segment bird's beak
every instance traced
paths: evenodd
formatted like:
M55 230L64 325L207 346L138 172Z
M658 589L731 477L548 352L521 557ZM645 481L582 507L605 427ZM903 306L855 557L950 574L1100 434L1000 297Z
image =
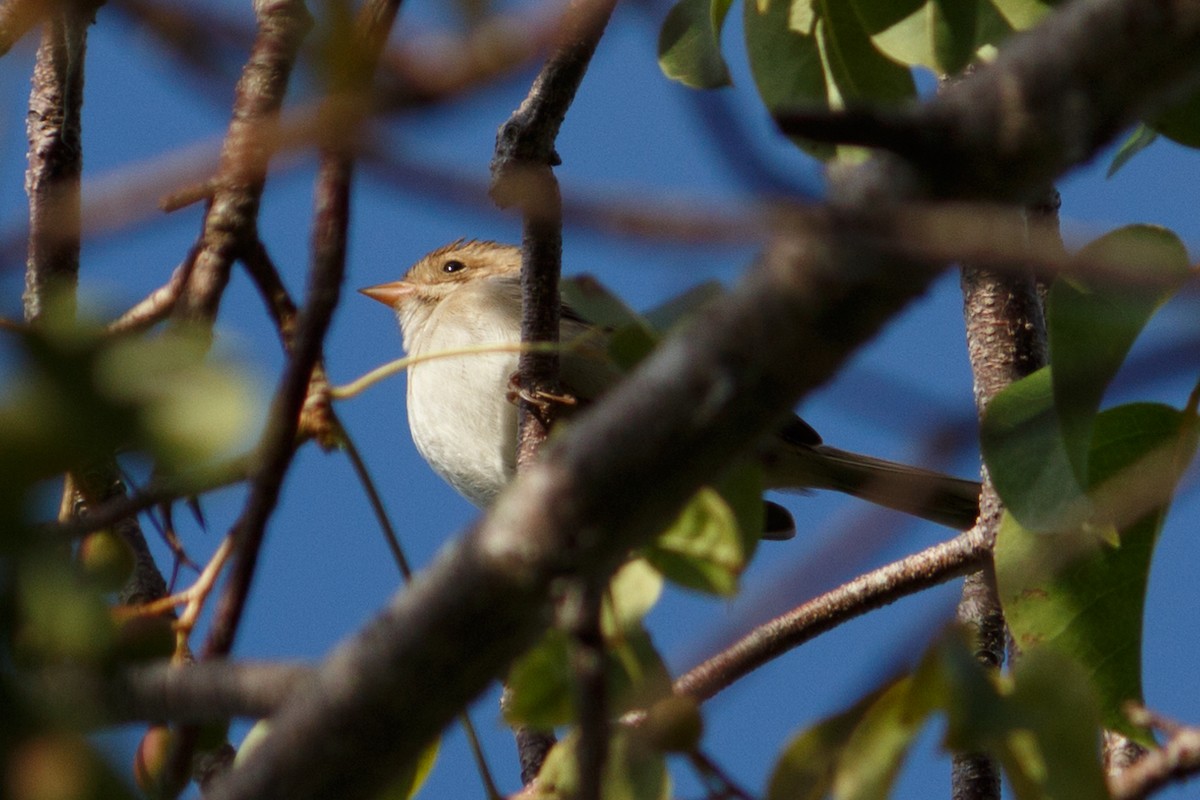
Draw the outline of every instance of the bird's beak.
M392 308L414 290L414 286L410 283L403 280L396 281L365 288L359 290L360 293L368 297Z

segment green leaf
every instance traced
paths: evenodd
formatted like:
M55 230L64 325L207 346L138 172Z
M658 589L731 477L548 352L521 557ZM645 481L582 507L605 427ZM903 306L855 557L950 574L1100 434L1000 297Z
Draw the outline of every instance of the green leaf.
M169 335L148 339L122 339L101 351L95 365L95 380L100 391L117 403L127 403L141 408L141 422L150 447L170 464L188 469L196 463L231 456L246 448L251 431L251 411L257 403L247 381L230 365L223 365L208 357L209 346L202 334L174 332Z
M956 75L970 60L976 47L977 25L977 10L982 0L854 0L853 6L873 44L884 54L895 61L909 66L922 65L941 75Z
M1053 531L1078 528L1090 513L1090 505L1076 477L1064 445L1053 396L1051 370L1047 367L1011 384L994 398L983 417L980 434L981 450L994 485L1008 512L1025 527L1033 531Z
M377 800L409 800L416 795L426 780L436 762L440 747L440 738L434 740L420 755L416 763L408 766L397 778L393 779L386 789L376 796Z
M1009 25L1016 31L1026 30L1041 21L1057 4L1057 0L989 0Z
M834 796L843 800L885 800L888 796L910 747L924 723L925 716L912 714L910 695L911 679L902 679L888 689L869 707L850 737L839 759L839 765L834 784Z
M506 684L509 691L503 710L506 720L511 724L523 724L546 730L570 722L574 717L568 636L560 630L552 628L542 637L541 641L514 663L510 670Z
M608 329L617 329L625 326L634 325L649 327L645 319L604 286L599 280L589 275L581 275L563 279L560 285L560 292L563 302L572 312L593 325Z
M1196 92L1182 102L1169 108L1150 123L1156 131L1178 143L1191 148L1200 148L1200 92Z
M1070 658L1041 649L1022 654L1011 679L989 676L973 656L963 636L945 636L929 650L914 676L912 694L940 707L949 716L944 745L957 753L987 752L1000 762L1018 800L1105 800L1107 796L1098 755L1099 726L1094 693L1088 678Z
M609 336L607 350L608 354L621 370L627 372L631 370L657 346L659 340L657 336L643 324L631 324L617 329Z
M610 583L602 609L602 628L606 638L613 638L625 631L640 629L641 620L658 601L663 587L663 576L643 559L634 559L625 563L616 573Z
M808 106L826 107L828 103L826 80L815 35L799 33L789 27L791 8L782 0L776 0L768 5L760 2L744 2L744 33L748 58L755 84L764 105L769 113ZM829 158L836 153L834 146L793 139L795 144L818 158Z
M80 583L71 565L66 560L48 552L24 559L17 577L17 594L20 613L12 643L19 658L37 663L76 662L99 664L107 659L116 644L116 626L100 593Z
M1099 728L1095 697L1087 677L1073 660L1046 650L1039 650L1023 654L1014 667L1014 688L1006 701L1006 715L1011 721L1008 734L994 746L1018 800L1105 800L1109 797L1098 753Z
M693 286L683 293L648 311L644 315L645 319L654 330L663 335L673 328L694 317L726 293L721 283L710 281Z
M746 556L734 512L715 489L706 486L700 490L684 508L673 524L644 551L645 559L669 579L687 588L728 596L736 594L739 577L746 564Z
M1139 333L1155 312L1190 274L1186 248L1174 233L1158 226L1132 225L1112 232L1087 245L1076 257L1086 275L1089 267L1099 266L1125 271L1136 279L1143 279L1154 285L1143 288L1133 285L1116 286L1094 283L1080 277L1065 276L1054 282L1047 299L1047 318L1054 399L1066 451L1078 478L1087 474L1086 458L1091 442L1091 427L1105 390L1114 377Z
M876 49L851 5L843 0L815 0L821 12L816 28L818 44L829 83L836 87L837 97L830 93L830 104L834 107L853 102L897 102L915 97L915 87L910 70L885 56Z
M576 711L571 664L571 640L564 632L553 628L511 668L507 683L510 691L504 708L505 719L511 724L523 724L545 729L574 722ZM671 692L670 675L648 636L640 626L630 625L606 641L605 663L606 681L610 710L615 714L649 705Z
M1106 178L1111 178L1130 160L1137 154L1151 145L1158 138L1158 133L1150 127L1144 124L1139 124L1120 146L1114 156L1106 173Z
M608 753L601 782L601 797L605 800L668 800L672 793L664 756L653 748L644 746L626 727L618 726L609 741ZM578 734L572 733L554 746L548 754L536 781L533 785L534 797L568 800L580 795L579 773L577 760Z
M607 667L609 706L612 713L619 714L636 709L647 708L672 693L671 675L647 632L640 625L637 629L627 628L618 636L610 640Z
M696 89L710 89L729 85L731 81L728 69L720 51L720 32L732 0L680 0L669 12L663 24L658 41L658 56L660 68L666 77Z
M1191 415L1157 404L1130 404L1107 411L1096 417L1088 487L1095 497L1095 506L1115 520L1120 539L1115 544L1103 541L1086 528L1054 534L1031 532L1006 514L995 548L995 563L1000 596L1007 621L1018 644L1027 652L1046 645L1083 665L1100 698L1100 710L1105 726L1139 737L1120 712L1123 703L1141 699L1140 663L1142 619L1151 557L1171 491L1195 448L1195 421Z
M794 737L786 747L774 767L767 791L766 800L821 800L828 795L837 776L842 755L856 730L878 700L890 691L904 691L910 682L906 679L889 687L870 693L845 712L828 717Z

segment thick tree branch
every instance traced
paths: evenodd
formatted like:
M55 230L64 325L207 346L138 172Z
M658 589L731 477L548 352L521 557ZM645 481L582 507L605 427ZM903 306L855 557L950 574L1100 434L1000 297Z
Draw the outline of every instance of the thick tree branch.
M893 159L881 159L840 177L833 188L840 208L827 240L779 241L743 282L712 309L701 323L669 339L603 401L583 413L567 434L547 444L542 459L524 472L483 521L455 543L372 623L321 666L317 680L276 715L273 733L209 794L221 800L282 796L302 800L336 795L353 800L379 790L398 764L411 763L433 737L527 647L548 623L551 589L562 574L606 577L634 545L648 541L699 486L756 443L800 397L828 379L849 354L927 287L942 265L914 263L872 244L872 212L912 197L921 177ZM994 191L1007 198L1028 196L1091 153L1120 126L1168 98L1200 63L1200 8L1181 3L1167 7L1174 24L1161 26L1152 43L1136 35L1110 43L1098 64L1094 41L1081 26L1095 25L1103 32L1145 14L1157 20L1165 12L1162 0L1090 0L1044 28L1022 39L1018 49L932 102L948 125L960 114L992 120L991 129L957 121L963 139L949 151L932 186L951 196L989 196L991 175L1004 175ZM1012 115L1024 89L1032 94L1019 119L1052 143L1031 140L1034 167L1014 169L1008 162L1017 156L1009 141L996 142L997 121ZM1086 113L1071 116L1069 132L1056 129L1080 92ZM1050 98L1031 79L1045 77L1058 94Z
M268 716L284 704L289 694L312 678L314 669L305 665L238 663L212 661L190 664L185 669L166 662L135 666L104 672L78 667L52 667L22 679L21 689L38 707L83 724L109 725L143 721L169 721L173 723L206 723L238 718L259 718Z

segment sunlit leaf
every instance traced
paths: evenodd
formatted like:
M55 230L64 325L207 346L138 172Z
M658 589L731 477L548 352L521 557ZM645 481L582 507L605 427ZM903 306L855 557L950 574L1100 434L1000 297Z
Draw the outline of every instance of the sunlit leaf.
M563 301L570 310L589 323L603 328L614 329L629 325L648 326L642 316L628 306L616 295L595 278L587 274L564 279L561 283L560 290Z
M1119 147L1112 160L1106 174L1106 178L1111 178L1137 154L1151 145L1158 137L1158 133L1152 128L1144 124L1139 124Z
M509 724L523 724L545 729L570 722L574 717L568 637L560 629L550 629L535 646L515 662L510 670L506 684L509 689L503 711Z
M945 746L957 753L988 753L999 761L1018 800L1105 800L1107 796L1099 760L1099 722L1092 684L1072 659L1043 649L1021 654L1011 678L989 677L959 636L947 636L932 647L914 676L914 692L938 704L948 717Z
M1076 255L1086 274L1087 267L1103 266L1127 271L1132 281L1146 280L1148 287L1104 285L1075 276L1063 276L1052 285L1047 302L1047 320L1054 399L1066 451L1076 474L1081 480L1087 472L1086 456L1090 446L1092 421L1099 409L1105 389L1116 374L1140 331L1159 307L1190 274L1186 248L1173 232L1156 226L1136 225L1119 229L1094 241Z
M873 692L845 712L829 717L793 738L786 747L774 767L767 791L766 800L820 800L828 794L835 779L839 760L851 736L881 692Z
M670 695L672 690L671 679L666 666L647 632L640 627L636 629L628 628L608 642L607 681L610 710L617 715L635 709L645 708Z
M725 290L719 283L711 281L693 286L681 294L646 312L644 316L653 329L661 334L692 318L713 302L725 294Z
M733 509L715 489L705 487L695 494L671 526L642 552L646 560L669 579L685 587L722 595L731 595L736 592L739 578L748 560L741 532Z
M816 16L812 5L818 0L792 0L788 20L788 28L803 35L813 35Z
M788 3L778 0L763 8L761 3L744 2L744 31L747 53L755 85L768 112L814 106L825 107L828 103L825 76L815 35L799 33L789 27L790 8ZM828 159L836 150L830 145L794 140L798 146L815 156Z
M664 756L654 748L644 746L632 733L621 726L617 726L608 743L608 752L601 781L601 797L605 800L667 800L671 795L671 786ZM535 797L562 800L578 797L580 792L579 773L577 759L578 735L573 733L557 743L547 756L533 788Z
M137 388L133 379L123 387L146 390L140 399L144 404L142 422L157 454L168 464L189 468L196 463L232 457L250 446L255 396L242 376L225 367L206 362L184 370L164 370L142 375L146 382Z
M637 629L646 613L656 604L661 594L664 582L662 575L643 559L633 559L622 566L610 582L602 610L602 626L606 637L614 637L624 631Z
M13 644L19 657L37 662L71 661L97 664L106 660L114 648L117 638L117 628L100 593L80 583L71 564L64 558L58 558L52 553L40 553L24 559L17 580L18 621Z
M436 762L440 747L440 737L423 750L416 763L403 770L402 774L391 781L386 789L376 796L376 800L409 800L417 794L423 785Z
M839 766L834 783L834 796L842 800L883 800L889 796L905 757L925 720L924 715L913 715L909 696L911 680L903 678L885 691L868 708L847 742L839 760Z
M731 84L730 75L720 50L720 31L732 0L680 0L669 12L660 31L658 42L658 58L660 67L666 77L696 89L711 89Z
M817 36L828 77L837 88L838 99L830 98L831 104L867 101L896 102L914 97L916 92L910 70L881 53L873 44L851 4L840 0L817 0L822 13L817 25Z
M854 0L853 5L872 42L881 52L897 62L911 66L919 65L927 67L940 75L953 75L960 71L971 59L976 46L978 0Z
M1057 3L1057 0L989 0L1010 26L1017 31L1025 30L1036 24L1049 13Z

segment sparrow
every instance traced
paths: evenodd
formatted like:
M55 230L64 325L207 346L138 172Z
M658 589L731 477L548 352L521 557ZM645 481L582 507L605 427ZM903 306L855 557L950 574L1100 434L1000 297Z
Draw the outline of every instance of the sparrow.
M521 326L520 247L488 241L459 240L431 252L415 263L400 280L359 290L363 294L393 309L399 322L405 351L412 357L474 348L473 352L416 362L408 367L407 404L409 426L415 446L434 471L477 507L487 508L514 476L518 417L512 389L518 358L517 352L486 351L486 345L519 343ZM915 467L840 450L824 444L818 433L798 416L791 417L759 451L766 488L838 491L960 530L973 526L978 515L979 483ZM564 306L561 321L561 383L581 405L597 398L623 374L607 355L604 332ZM794 529L789 512L768 502L764 538L788 538Z

